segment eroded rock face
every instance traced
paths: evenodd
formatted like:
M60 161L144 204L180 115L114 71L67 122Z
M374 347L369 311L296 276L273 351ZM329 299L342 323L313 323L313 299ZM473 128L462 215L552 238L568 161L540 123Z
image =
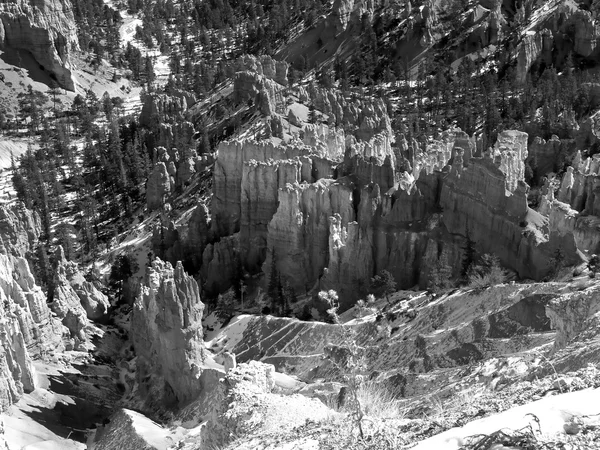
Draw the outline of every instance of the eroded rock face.
M277 61L268 55L264 55L257 57L250 55L244 55L236 61L237 69L244 71L250 71L254 72L278 83L284 86L288 84L287 76L289 68L289 64L284 61Z
M281 432L289 430L304 423L308 420L323 420L331 412L321 401L296 394L288 396L273 393L275 386L273 365L251 361L232 368L226 375L223 383L219 383L215 388L211 402L214 406L206 417L207 421L206 427L201 435L199 446L203 448L230 442L233 436L257 436L274 431ZM286 418L283 422L282 417Z
M35 387L35 381L31 355L45 355L49 352L63 349L62 341L63 327L51 315L46 303L46 298L40 287L36 285L28 264L24 258L0 254L0 299L2 303L0 307L0 345L4 354L0 361L0 406L2 410L18 400L23 393L32 391Z
M189 93L178 92L174 92L170 95L159 93L150 93L145 97L143 102L139 120L141 125L152 128L159 125L158 117L167 117L172 121L180 121L184 120L184 114L195 100Z
M519 83L523 83L526 81L527 73L534 63L538 58L547 59L547 55L551 55L553 40L551 31L546 29L536 33L526 35L519 47L518 52L516 77Z
M202 268L200 273L204 283L204 288L210 295L215 295L230 288L240 267L240 251L239 232L232 235L225 237L214 243L207 245L202 255Z
M183 404L197 397L202 390L200 379L205 355L201 320L204 308L197 283L193 278L186 274L180 262L174 269L169 262L164 262L157 258L148 270L139 295L134 304L130 332L138 359L138 375L142 380L146 373L159 377L152 382L161 386L161 395L167 404L177 403ZM161 398L153 400L159 402Z
M153 210L159 209L163 207L166 199L171 192L172 184L172 178L168 171L167 166L164 162L158 162L155 166L148 179L146 187L146 202L148 209Z
M31 53L37 62L55 78L59 85L65 89L73 91L75 86L71 71L70 52L78 48L78 43L74 18L71 3L66 0L8 0L0 4L0 46L27 51Z
M59 295L68 296L68 300L65 300L66 304L61 306L57 306L57 308L64 308L67 304L71 304L74 300L72 293L64 283L66 280L77 296L81 305L85 312L88 319L95 321L101 321L107 319L109 311L111 306L108 297L99 290L93 283L86 280L84 276L80 271L76 263L68 261L65 256L63 248L59 246L55 255L56 273L59 274ZM79 313L81 308L73 306Z
M95 450L114 450L126 448L130 450L156 450L167 448L173 443L173 439L169 430L159 425L141 414L137 412L125 409L121 409L110 417L108 424L98 428L95 432L93 443L89 443L89 448Z
M69 330L72 337L77 344L87 340L85 331L87 324L87 316L86 311L82 305L79 297L69 280L73 275L73 267L67 261L65 257L63 248L59 246L56 251L55 258L52 301L50 305L51 309Z
M16 256L25 256L28 252L33 251L41 232L41 221L39 215L35 212L27 209L20 202L15 205L10 207L4 206L0 207L0 239L6 253Z
M389 271L402 288L416 286L427 287L430 270L444 257L459 277L467 241L472 239L479 254L496 253L505 265L525 277L540 278L548 272L552 253L559 247L569 264L578 262L576 239L593 241L589 231L577 238L575 230L549 228L549 219L528 208L524 161L528 158L527 134L517 131L501 132L494 148L478 158L476 141L459 130L448 130L421 151L417 143L400 142L411 161L398 162L402 154L391 146L390 135L386 132L388 120L369 119L368 140L356 139L356 135L321 125L307 125L301 134L305 145L264 141L234 140L220 143L214 172L211 226L205 242L200 272L206 290L213 295L229 287L242 268L252 273L262 272L267 280L275 266L280 278L298 293L307 293L315 289L337 289L345 309L366 293L370 278L383 270ZM337 102L323 91L322 107L335 114ZM175 236L179 229L162 231L164 236ZM403 171L412 166L412 175Z
M281 93L282 87L281 85L262 75L249 71L243 71L235 73L234 84L234 101L238 104L245 102L257 106L261 113L268 116L274 114L282 103L283 97Z

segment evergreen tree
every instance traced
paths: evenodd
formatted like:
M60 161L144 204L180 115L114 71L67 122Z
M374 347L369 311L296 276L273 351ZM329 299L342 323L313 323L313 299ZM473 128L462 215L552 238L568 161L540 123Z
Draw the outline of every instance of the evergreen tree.
M384 297L389 304L389 295L396 291L397 284L394 279L391 273L386 270L382 270L379 274L374 276L371 280L370 292L377 297Z
M437 293L450 288L453 286L452 277L452 269L448 261L448 256L446 251L443 249L440 255L429 275L429 283L428 287L432 292Z

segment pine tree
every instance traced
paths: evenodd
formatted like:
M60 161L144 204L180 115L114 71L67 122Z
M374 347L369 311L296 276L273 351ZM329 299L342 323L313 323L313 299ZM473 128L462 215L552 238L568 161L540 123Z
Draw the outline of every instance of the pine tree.
M443 249L440 255L429 275L429 284L428 286L431 291L435 293L451 288L453 286L452 277L452 269L448 261L448 256L446 251Z
M275 248L271 250L271 261L269 281L267 290L267 294L271 300L271 309L274 314L277 310L279 305L280 291L280 284L279 273L277 269L277 264Z
M370 292L379 297L384 296L387 302L389 303L389 295L396 291L397 284L394 279L391 273L386 270L382 270L379 274L374 276L371 280Z

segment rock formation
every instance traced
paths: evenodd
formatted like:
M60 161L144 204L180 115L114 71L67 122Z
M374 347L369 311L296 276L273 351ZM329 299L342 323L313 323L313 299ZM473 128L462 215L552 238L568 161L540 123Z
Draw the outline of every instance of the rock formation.
M572 163L563 176L560 187L556 193L556 197L553 189L546 187L540 206L540 211L549 217L549 227L551 231L568 238L563 241L570 243L589 256L600 251L600 155L595 155L590 158L582 159L581 153L577 152Z
M504 264L524 277L541 278L549 271L550 257L559 245L569 264L579 262L573 232L549 228L549 219L528 208L524 161L528 158L527 134L515 131L501 132L494 148L479 158L475 140L459 130L449 130L421 150L418 145L401 141L402 152L392 148L391 126L383 103L378 100L362 100L355 105L342 101L335 92L310 85L299 90L298 97L316 105L321 112L344 124L343 129L317 124L300 124L302 143L296 138L285 141L239 139L222 142L217 149L213 178L210 229L202 228L198 251L203 249L200 273L204 287L211 296L228 288L243 269L251 273L263 272L267 280L274 266L280 278L300 294L317 289L338 289L345 308L367 291L369 278L383 270L389 270L401 287L428 286L430 269L445 258L459 277L467 241L472 239L479 254L496 253ZM162 227L162 242L173 263L181 254L189 262L190 246L175 227ZM559 238L566 232L569 236L563 245ZM405 167L412 167L412 174L404 173ZM491 229L496 239L489 239ZM169 173L162 167L165 179Z
M161 161L156 164L148 179L146 186L146 202L148 209L153 210L159 209L163 207L166 199L171 192L173 182L172 178L167 169L167 165Z
M287 76L289 68L289 64L284 61L278 61L267 55L264 55L257 57L250 55L244 55L237 59L234 64L239 71L249 71L257 73L259 75L263 75L268 79L274 81L280 85L287 86L288 82Z
M207 422L199 441L194 444L201 448L205 448L230 442L233 436L259 436L273 431L284 432L302 424L309 420L321 420L327 417L331 411L321 401L296 394L287 396L275 393L275 371L272 365L253 361L237 366L228 371L222 382L215 386L210 402L213 406L205 417ZM285 421L280 420L283 416L287 417Z
M17 203L14 207L0 207L0 239L6 253L11 255L23 257L29 252L34 250L41 232L41 221L39 216L36 212L26 209L21 203Z
M138 359L137 366L137 375L142 385L147 374L158 378L150 382L158 397L150 400L165 405L177 403L182 404L198 397L203 388L201 377L203 364L205 356L201 321L204 308L196 281L185 273L180 262L175 268L157 258L146 272L146 277L140 293L134 304L130 333Z
M532 32L527 34L519 46L518 51L516 75L517 81L520 83L525 83L527 74L534 63L540 58L547 59L546 56L551 54L553 42L552 33L546 29L540 32Z
M150 128L155 127L159 125L159 117L165 118L169 119L169 123L174 123L184 119L184 115L190 106L196 102L195 98L188 93L179 91L171 91L170 94L156 93L150 93L144 97L139 119L140 125Z
M36 386L31 357L40 355L45 356L63 348L62 339L64 329L57 320L53 318L46 304L46 296L35 282L26 259L19 255L27 252L34 244L39 234L40 227L38 215L18 205L11 208L0 206L0 237L3 244L0 254L0 299L2 303L0 310L0 347L3 355L0 361L0 409L4 409L18 400L23 393L31 391Z
M282 105L282 93L281 95L282 86L263 75L250 71L242 71L236 73L234 79L234 100L236 104L245 103L256 105L261 113L268 116L274 114L277 110L278 105Z
M35 0L31 1L17 0L9 0L0 4L0 47L30 52L43 69L49 72L64 89L74 91L75 85L71 71L70 52L78 48L78 41L71 3L66 0Z
M52 283L53 294L52 295L51 309L62 322L64 326L68 328L76 346L85 341L87 338L85 330L87 325L87 316L86 311L82 305L79 296L75 291L69 280L73 274L73 268L67 261L65 257L63 248L59 246L55 254L54 275Z
M64 302L63 306L55 305L56 308L61 309L68 308L72 313L76 311L79 317L82 307L88 319L94 321L101 321L107 318L111 306L107 296L100 291L92 282L86 280L84 276L79 269L76 263L67 261L63 249L60 245L55 254L55 280L57 291L61 297L59 303ZM74 291L81 306L77 305L73 296ZM61 315L66 313L64 311L58 314Z

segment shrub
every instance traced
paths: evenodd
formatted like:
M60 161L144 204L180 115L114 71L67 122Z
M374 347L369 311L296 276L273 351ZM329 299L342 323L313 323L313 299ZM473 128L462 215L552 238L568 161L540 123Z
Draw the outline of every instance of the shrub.
M473 265L470 267L468 275L468 288L483 289L488 287L506 282L507 275L505 270L501 267L499 258L494 255L486 254L481 257L479 264Z
M448 260L448 256L446 251L442 251L441 255L429 273L429 278L428 289L435 294L449 289L453 287L454 283L452 279L452 269Z
M365 414L372 418L401 418L403 414L400 403L390 391L383 385L374 381L366 381L359 385L357 391L357 398Z
M356 332L350 328L342 324L337 312L339 307L337 291L331 290L329 291L321 291L318 296L322 301L326 301L330 307L327 311L333 323L341 325L344 340L342 346L329 345L325 348L325 352L329 359L337 368L343 376L344 380L347 384L348 396L345 405L359 431L361 439L364 437L362 422L365 414L358 394L360 387L364 381L365 364L364 359L364 351L356 342Z

